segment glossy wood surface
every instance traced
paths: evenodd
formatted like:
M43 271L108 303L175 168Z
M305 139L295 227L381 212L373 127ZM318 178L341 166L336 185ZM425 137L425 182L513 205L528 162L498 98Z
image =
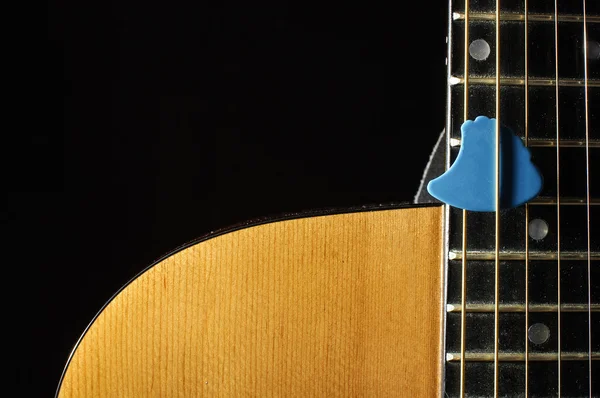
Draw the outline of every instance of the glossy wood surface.
M134 280L109 303L92 324L76 347L63 378L58 395L62 397L281 396L377 396L438 397L441 389L442 281L441 277L442 207L422 207L341 214L280 221L242 229L202 241L163 260Z

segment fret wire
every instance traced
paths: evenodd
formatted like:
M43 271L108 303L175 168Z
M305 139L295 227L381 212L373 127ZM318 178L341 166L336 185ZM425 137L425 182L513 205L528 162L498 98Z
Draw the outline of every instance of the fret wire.
M529 147L543 148L554 147L556 146L556 139L541 139L531 138L528 143ZM566 139L562 138L560 144L562 148L586 148L586 142L584 138L583 140L577 139ZM455 138L450 138L450 147L456 147L462 145L461 139ZM587 146L590 148L600 148L600 141L590 141ZM527 85L531 87L531 84Z
M539 313L552 313L558 311L558 306L553 304L537 304L525 303L525 300L523 304L517 303L507 303L499 305L502 313L525 313L525 311ZM592 312L600 312L600 303L592 303L589 307L587 301L585 304L571 303L563 303L561 307L561 312L578 313L587 313L590 308ZM466 310L463 312L478 313L490 313L494 311L494 305L486 303L471 303L466 305ZM465 307L460 304L447 304L446 309L447 312L461 312Z
M557 83L555 79L547 78L529 78L529 86L554 87ZM495 85L495 77L482 77L470 76L470 83L473 85L482 85L486 86L491 85ZM584 87L585 83L583 80L570 78L561 78L559 84L562 87ZM516 77L500 77L501 84L505 86L515 86L524 85L524 78ZM450 85L462 84L465 81L463 77L452 75L449 80ZM588 87L596 88L600 87L600 80L596 79L588 79Z
M495 13L477 12L471 12L471 19L477 21L495 21ZM528 17L529 20L533 22L549 22L554 20L554 14L543 14L531 13ZM512 13L506 13L506 12L501 15L501 20L515 22L525 21L526 16L524 14ZM558 16L559 22L574 22L579 23L584 19L578 15L562 14ZM464 20L464 14L455 11L452 15L453 20L458 21ZM593 23L600 23L600 16L588 16L588 22Z
M565 352L560 355L558 353L548 352L540 352L536 353L530 353L530 361L557 361L558 356L562 356L562 359L566 361L581 361L586 360L591 355L587 352ZM494 361L495 353L479 352L468 352L465 356L465 360L475 362L489 362ZM502 352L500 355L500 361L514 362L519 361L524 361L524 354L517 352ZM461 360L459 353L454 353L450 352L446 354L446 361L454 361ZM592 360L600 360L600 352L591 352Z
M471 251L466 254L470 260L474 260L493 261L495 257L495 251ZM530 252L529 254L530 260L545 261L553 261L557 260L557 256L556 252ZM500 254L500 259L504 261L517 261L524 260L525 253L521 251L502 251ZM572 261L587 261L588 254L581 253L574 251L561 251L561 259ZM448 260L462 260L462 251L457 251L451 250L448 255ZM600 261L600 252L591 252L589 255L592 261Z
M557 338L557 365L558 369L557 373L558 397L561 398L561 309L561 260L560 251L561 247L560 234L560 169L559 165L560 141L559 112L559 70L558 47L558 0L554 0L554 11L555 15L554 22L555 68L555 92L556 124L556 166L557 198L556 204L557 206L557 303L558 307L557 316L558 329Z
M589 104L588 81L588 49L586 0L583 0L583 43L584 55L584 83L585 87L584 92L585 114L586 167L586 192L587 196L586 200L587 232L587 282L588 314L588 378L589 396L592 397L592 320L591 311L592 307L591 298L591 236L590 213L590 174L589 167L590 163L589 154Z
M496 171L495 182L495 282L494 293L495 297L494 326L494 398L498 398L499 388L499 287L500 283L499 276L500 225L500 125L501 127L500 118L500 0L496 0L496 80L495 84L496 94L496 103L495 107L496 119L496 129L495 133L496 137L495 158L495 167Z
M525 398L529 396L529 345L528 333L529 323L529 205L527 202L525 205L525 337L525 382ZM525 54L524 61L524 102L525 114L524 123L525 147L529 146L528 126L529 128L528 119L529 114L528 101L529 97L528 86L529 81L528 76L528 24L529 20L528 7L528 0L524 0L524 50Z
M586 198L562 197L561 200L561 206L570 205L589 205L595 206L600 205L600 199L595 199L590 197L589 200ZM529 202L529 204L534 205L553 205L557 202L554 197L537 197ZM561 149L565 147L561 145Z
M464 110L463 121L468 121L468 105L469 63L468 49L469 41L469 0L465 0L465 28L464 45L465 49L464 62ZM462 251L463 255L462 264L461 287L461 305L466 306L467 274L467 211L463 208L462 215ZM463 358L466 351L466 314L464 311L461 315L461 349L461 358ZM461 359L460 367L460 397L465 398L465 361Z

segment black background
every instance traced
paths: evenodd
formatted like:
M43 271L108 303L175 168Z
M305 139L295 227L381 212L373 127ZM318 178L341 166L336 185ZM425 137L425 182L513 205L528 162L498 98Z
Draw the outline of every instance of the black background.
M13 254L4 285L14 289L8 307L17 311L8 328L17 335L6 343L17 350L15 376L23 396L52 396L72 346L96 312L117 289L154 260L188 240L248 219L310 209L393 202L411 202L432 148L445 122L446 1L431 2L355 3L264 2L163 3L105 2L57 2L49 4L47 54L39 57L41 76L35 102L42 110L11 135L13 141L3 147L3 179L6 190L2 222L8 237L4 251Z

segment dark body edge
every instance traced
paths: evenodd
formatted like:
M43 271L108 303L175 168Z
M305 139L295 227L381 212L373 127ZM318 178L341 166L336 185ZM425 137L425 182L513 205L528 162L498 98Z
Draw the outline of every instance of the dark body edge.
M296 219L362 212L430 207L438 207L442 204L432 203L419 204L404 202L398 203L394 203L362 205L343 208L324 208L297 212L285 213L279 215L262 217L249 220L226 227L204 234L197 238L187 242L162 256L157 259L133 277L111 296L91 320L81 334L70 353L61 375L54 397L58 397L66 372L78 347L92 325L108 305L123 291L134 281L143 274L167 258L179 252L197 244L222 235L243 229L271 223Z

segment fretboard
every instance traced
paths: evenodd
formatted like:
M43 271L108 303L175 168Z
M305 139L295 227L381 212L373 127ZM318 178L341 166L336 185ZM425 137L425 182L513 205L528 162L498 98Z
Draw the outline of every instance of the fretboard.
M501 211L499 267L495 266L495 213L467 212L467 225L463 228L463 211L449 206L447 221L448 256L447 265L445 394L450 397L471 396L495 396L495 370L498 396L573 397L600 396L600 378L590 376L600 372L600 182L600 16L600 0L585 0L587 47L584 41L583 0L558 0L558 11L553 0L502 0L500 16L500 120L525 142L544 179L544 187L539 196L526 206ZM460 127L465 118L465 89L468 95L466 116L472 120L478 116L496 117L496 0L469 0L468 16L464 0L453 0L450 5L450 31L449 36L447 145L449 165L456 159L461 143ZM499 274L499 353L495 362L495 273ZM487 57L484 45L472 54L465 46L465 33L468 43L481 39L490 47ZM461 330L463 311L465 315L465 342L461 345ZM463 261L463 232L467 233L466 261ZM466 285L462 283L463 263L466 263ZM462 291L466 291L466 309L462 304ZM465 56L469 59L465 77Z

